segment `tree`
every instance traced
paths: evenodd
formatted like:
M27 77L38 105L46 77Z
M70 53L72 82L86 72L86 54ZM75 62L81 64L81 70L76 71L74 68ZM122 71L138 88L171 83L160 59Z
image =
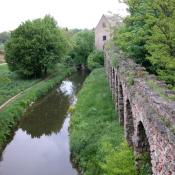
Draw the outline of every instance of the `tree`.
M156 72L160 78L160 79L164 80L168 83L173 84L171 85L175 86L175 37L175 1L173 0L157 0L152 3L152 7L155 11L155 13L150 14L150 20L154 21L154 25L152 27L150 31L151 35L149 36L145 46L149 54L148 53L147 59L151 62L154 67Z
M102 51L94 50L88 57L87 64L89 69L92 70L96 68L102 67L104 64L104 55Z
M74 45L73 49L70 54L74 61L74 62L76 65L87 66L87 59L90 53L93 51L94 47L94 33L93 31L85 30L83 31L78 32L73 35L73 41Z
M130 16L125 19L123 25L120 29L116 31L115 37L114 37L116 45L119 47L131 57L138 63L140 63L146 67L150 71L158 75L160 79L164 80L168 83L175 85L175 76L174 78L175 70L175 10L175 0L156 0L154 1L150 0L144 1L146 0L128 0L127 3L129 7Z
M31 21L27 21L23 23L15 30L11 33L11 37L5 46L6 57L5 57L9 67L11 71L15 71L21 75L28 77L36 76L35 77L41 76L44 73L46 76L48 67L52 66L59 61L62 56L67 52L67 48L69 48L68 39L64 34L62 30L57 27L57 23L51 16L46 16L42 19L38 19Z

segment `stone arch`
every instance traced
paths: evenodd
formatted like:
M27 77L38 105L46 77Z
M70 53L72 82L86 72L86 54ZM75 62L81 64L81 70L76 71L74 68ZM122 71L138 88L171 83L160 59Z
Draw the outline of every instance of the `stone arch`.
M128 142L129 146L132 146L133 148L133 142L132 138L134 134L134 124L133 115L130 102L127 98L126 105L126 119L125 123L126 121L125 126L126 138Z
M152 172L151 155L150 150L150 146L143 123L141 121L138 123L137 130L137 138L138 138L137 142L136 151L137 155L136 160L137 169L139 174L143 173L144 170L144 173L148 175L152 175L153 174Z
M124 104L123 89L121 82L119 85L118 92L118 106L119 120L120 124L124 126Z

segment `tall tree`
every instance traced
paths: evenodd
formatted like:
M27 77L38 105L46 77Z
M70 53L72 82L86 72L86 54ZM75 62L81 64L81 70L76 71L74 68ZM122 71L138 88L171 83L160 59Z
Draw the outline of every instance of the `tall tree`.
M154 25L152 27L150 31L151 34L148 39L145 47L147 50L149 54L146 58L151 62L160 78L171 84L175 85L175 32L175 0L157 0L152 2L152 8L154 11L154 13L150 15L150 20L154 21Z
M89 30L84 30L79 32L78 32L73 35L73 39L74 47L72 51L71 50L71 55L76 65L80 65L87 66L87 59L90 53L93 51L94 47L94 32Z
M120 29L116 31L115 38L115 43L137 62L142 64L147 67L151 71L157 74L160 78L164 80L168 83L175 85L175 77L173 76L175 72L175 11L175 0L154 0L156 1L148 0L128 0L127 2L129 9L130 15L124 20L124 24Z
M57 27L57 23L51 16L46 16L42 19L38 19L31 21L27 21L23 23L15 30L11 33L11 37L7 43L5 47L6 56L6 60L10 69L24 76L30 77L35 76L40 76L44 73L47 74L47 70L49 66L52 66L59 61L61 57L65 54L69 45L66 37L65 36L63 31Z

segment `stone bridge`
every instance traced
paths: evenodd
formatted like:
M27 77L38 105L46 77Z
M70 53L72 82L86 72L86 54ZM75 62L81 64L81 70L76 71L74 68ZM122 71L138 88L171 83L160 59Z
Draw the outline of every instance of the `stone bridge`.
M158 175L175 175L175 95L174 91L168 90L165 83L160 81L156 80L156 77L147 73L144 68L122 55L121 51L114 47L105 50L105 66L114 102L119 115L119 119L120 123L124 126L125 136L128 143L133 149L135 154L136 160L136 166L139 174L140 171L143 166L147 167L151 167L149 174ZM148 166L145 164L149 164Z

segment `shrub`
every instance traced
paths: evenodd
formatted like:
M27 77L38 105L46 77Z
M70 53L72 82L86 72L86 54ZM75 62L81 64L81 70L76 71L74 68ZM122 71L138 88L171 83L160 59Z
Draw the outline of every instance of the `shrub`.
M88 68L91 70L93 70L93 69L102 67L104 64L104 53L102 51L98 51L96 50L92 52L88 57L88 62L87 60L88 64Z

